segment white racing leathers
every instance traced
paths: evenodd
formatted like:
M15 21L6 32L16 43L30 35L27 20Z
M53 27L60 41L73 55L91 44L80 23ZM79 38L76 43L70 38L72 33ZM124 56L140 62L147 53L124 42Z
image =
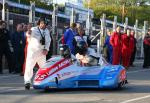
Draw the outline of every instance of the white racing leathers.
M27 83L31 83L31 81L33 74L33 69L36 64L36 62L39 66L40 68L46 61L46 55L43 55L42 53L44 48L45 49L49 51L50 41L51 41L50 34L49 30L47 29L44 30L40 29L40 32L38 28L39 27L34 27L32 28L31 29L32 32L30 38L29 36L28 45L27 52L26 65L25 69L24 80L25 84ZM45 36L45 45L42 45L40 42L40 41L42 38L43 35L44 38ZM42 36L41 37L41 33L42 35Z

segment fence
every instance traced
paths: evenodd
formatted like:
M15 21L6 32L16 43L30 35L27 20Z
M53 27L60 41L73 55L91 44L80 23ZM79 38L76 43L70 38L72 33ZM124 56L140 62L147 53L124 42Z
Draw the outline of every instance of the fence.
M128 23L128 19L126 16L125 23L123 24L117 22L117 18L118 17L114 16L114 21L106 20L106 16L104 13L103 16L100 20L101 20L101 25L99 25L100 29L99 31L101 31L96 35L95 36L92 40L93 41L95 41L95 39L99 39L100 41L98 42L101 42L97 44L101 45L97 48L99 52L100 50L100 53L103 47L104 41L105 35L106 37L106 32L107 28L112 29L110 30L115 31L115 29L117 26L117 25L123 28L122 32L123 31L124 31L128 28L129 28L135 31L135 36L137 40L137 44L136 47L137 45L137 50L136 57L139 58L143 58L143 39L145 35L147 32L147 21L144 21L144 25L143 28L138 28L138 21L137 19L134 26L129 26ZM106 25L111 24L112 26L111 28L109 25L109 27Z

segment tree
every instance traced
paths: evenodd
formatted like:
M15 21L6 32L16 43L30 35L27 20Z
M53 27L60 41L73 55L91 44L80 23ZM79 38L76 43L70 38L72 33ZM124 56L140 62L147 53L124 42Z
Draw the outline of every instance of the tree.
M136 19L140 20L139 21L139 24L143 25L143 21L145 20L150 21L150 16L149 18L150 12L149 13L150 9L150 6L137 6L137 4L139 0L91 0L90 4L90 8L94 10L94 14L96 18L100 18L104 12L107 16L106 18L112 20L115 15L118 16L118 22L122 22L124 19L124 17L128 17L129 19L129 23L130 25L134 25ZM140 1L145 3L145 2L149 0L142 0ZM87 8L87 2L84 2L84 3ZM124 9L123 11L123 7L124 5ZM124 13L124 14L121 13L125 12Z

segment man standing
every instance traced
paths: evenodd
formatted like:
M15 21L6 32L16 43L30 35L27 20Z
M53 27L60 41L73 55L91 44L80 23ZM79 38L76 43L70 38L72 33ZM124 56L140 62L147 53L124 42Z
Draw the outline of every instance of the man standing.
M13 58L15 63L14 64L14 70L15 68L14 73L21 73L23 67L24 59L24 50L26 41L25 38L23 31L23 25L22 24L18 24L17 26L17 30L13 33L11 39L12 37L12 43L14 50L14 54Z
M49 34L49 30L46 28L47 22L45 18L40 18L37 24L39 25L35 27L32 27L31 29L31 33L30 40L28 42L27 54L26 63L25 70L24 79L25 85L25 89L29 90L30 89L31 81L33 74L33 69L36 63L40 66L39 67L43 66L43 65L46 61L46 56L48 53L51 39Z
M137 41L135 37L135 31L133 30L131 30L130 36L133 41L133 49L132 47L133 52L131 54L130 62L130 66L134 66L133 63L135 59L136 51L136 45Z
M127 69L128 69L130 62L131 55L133 51L134 47L133 45L134 43L133 39L130 37L130 31L131 30L127 29L127 33L124 33L122 36L122 65Z
M107 53L107 57L106 57L108 62L111 64L112 64L112 58L113 48L111 44L110 43L111 32L109 30L108 32L105 40L104 47L106 47L106 53L107 51L106 55Z
M117 27L115 32L114 32L110 38L110 44L112 45L113 49L113 60L112 64L115 65L116 65L120 64L121 59L121 55L122 43L121 35L122 35L120 31L120 27Z
M144 48L144 59L143 68L148 68L150 65L150 29L149 29L147 34L145 35L143 44Z
M11 43L8 30L6 28L6 23L4 21L0 21L0 74L4 73L3 72L2 69L2 58L4 54L6 58L8 63L9 73L13 72L12 71L12 58L10 49Z
M64 43L68 45L70 49L72 54L74 54L75 53L73 44L72 44L74 36L76 35L76 23L72 23L70 28L65 31L64 36Z

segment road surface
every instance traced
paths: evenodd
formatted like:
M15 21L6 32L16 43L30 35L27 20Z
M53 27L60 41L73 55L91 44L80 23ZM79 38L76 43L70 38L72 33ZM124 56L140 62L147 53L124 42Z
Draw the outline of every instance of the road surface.
M25 90L24 88L23 81L23 77L19 76L20 75L6 74L0 75L0 103L150 103L150 68L148 69L143 69L142 66L142 61L140 60L136 60L135 65L135 67L131 67L127 72L129 84L123 89L119 90L112 90L92 89L71 89L57 90L53 90L46 92L42 90L34 90L32 87L30 91Z

